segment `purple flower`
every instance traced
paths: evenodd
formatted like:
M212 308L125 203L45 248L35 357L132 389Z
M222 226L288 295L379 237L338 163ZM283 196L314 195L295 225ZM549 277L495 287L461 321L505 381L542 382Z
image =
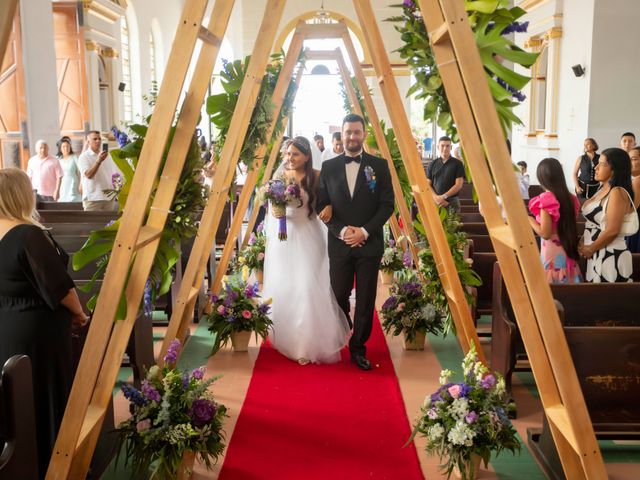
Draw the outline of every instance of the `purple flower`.
M261 222L256 228L256 232L259 234L263 232L264 228L264 222Z
M509 85L502 79L498 77L496 80L498 84L508 91L512 93L512 96L521 102L525 100L526 96L520 91L514 88Z
M406 250L403 255L403 264L406 268L410 268L411 267L413 262L412 259L411 252L408 250Z
M415 9L415 4L413 0L403 0L403 6L411 9Z
M165 364L172 365L176 363L180 349L181 345L180 341L178 339L174 339L171 343L165 356L164 359Z
M252 232L250 235L248 242L248 244L252 246L255 245L255 244L257 240L256 235Z
M198 368L193 370L192 373L192 378L196 379L197 380L202 380L204 377L205 370L204 367L200 367Z
M122 148L128 144L129 143L130 143L129 139L125 132L118 130L114 125L111 130L120 148Z
M201 427L207 424L211 420L214 415L216 411L216 407L213 403L208 400L204 399L198 399L193 402L188 414L192 418L193 422L196 427Z
M215 303L217 302L219 298L218 296L214 294L210 294L210 299L211 303Z
M236 318L232 315L230 315L226 320L227 323L234 323L236 320Z
M188 372L184 372L182 376L182 381L183 389L186 390L188 388L190 380L190 376Z
M438 416L437 411L433 408L432 408L428 410L427 415L429 418L433 420L437 418Z
M383 304L382 306L382 310L392 310L396 308L397 304L397 299L395 296L390 296Z
M146 316L151 316L154 310L154 307L152 301L152 286L151 281L152 280L148 279L145 286L143 297L143 310Z
M395 240L391 239L389 239L388 243L389 247L393 248L395 245Z
M487 374L480 382L481 387L485 389L490 389L496 386L496 379L494 375L490 374Z
M262 314L266 314L269 312L270 308L270 307L268 304L264 303L258 307L258 311Z
M161 396L157 390L148 380L144 380L142 384L142 394L148 399L152 401L159 402L161 401Z
M141 392L139 391L131 385L127 383L123 383L121 386L121 389L126 399L138 406L144 405L148 402Z
M123 178L121 174L116 172L112 175L111 180L112 186L114 189L118 189L122 187L123 183Z
M465 417L465 421L469 424L475 423L476 422L478 418L478 414L474 411L470 411Z

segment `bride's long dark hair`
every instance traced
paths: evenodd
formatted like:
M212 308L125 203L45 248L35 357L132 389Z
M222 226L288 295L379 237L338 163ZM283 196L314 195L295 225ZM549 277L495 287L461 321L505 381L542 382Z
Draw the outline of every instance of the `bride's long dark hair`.
M290 146L297 148L301 152L309 159L305 162L304 175L301 181L301 188L307 192L308 198L307 206L309 212L307 217L311 218L315 212L314 207L315 203L316 177L313 167L311 146L309 141L306 137L298 136L291 140Z

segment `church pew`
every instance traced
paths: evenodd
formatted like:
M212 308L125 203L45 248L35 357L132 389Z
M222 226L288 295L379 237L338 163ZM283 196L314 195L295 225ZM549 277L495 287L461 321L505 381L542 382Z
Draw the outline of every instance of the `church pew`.
M479 213L479 209L477 204L465 205L467 204L461 204L460 211L460 213Z
M461 226L461 230L469 234L480 235L488 235L488 231L487 226L483 221L478 222L463 222Z
M570 285L551 285L551 290L555 300L563 306L565 327L591 327L624 326L640 328L640 303L636 301L640 294L640 283L626 283L604 284L582 283ZM511 378L513 371L529 369L518 365L519 361L526 359L526 354L511 306L509 296L503 280L499 265L497 262L494 267L493 289L492 338L491 368L499 372L504 376L507 390L511 390ZM592 346L598 345L596 341Z
M3 368L0 383L0 443L3 447L0 451L0 478L19 480L33 480L38 478L37 446L36 435L35 412L31 361L27 355L16 355L7 360Z
M460 212L459 215L461 222L466 223L479 222L483 222L484 224L484 219L480 213L478 212L470 213L464 212Z
M81 202L51 202L47 201L45 202L37 202L36 207L38 211L43 210L83 210L83 206Z
M474 252L486 252L490 253L494 251L493 245L489 236L487 235L475 235L471 234L473 235L468 235L468 239L473 241L474 247Z
M93 211L63 210L39 210L40 220L42 224L59 223L78 223L99 224L103 226L119 217L118 212Z
M492 314L493 266L497 259L495 252L478 252L474 242L473 266L473 270L478 274L482 281L482 285L477 288L476 320L483 316Z

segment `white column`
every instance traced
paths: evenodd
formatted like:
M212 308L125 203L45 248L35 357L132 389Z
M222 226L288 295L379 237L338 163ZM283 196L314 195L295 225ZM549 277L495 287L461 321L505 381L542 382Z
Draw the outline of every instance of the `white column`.
M52 4L50 0L20 0L20 15L22 34L22 48L25 77L25 91L27 114L27 129L30 152L35 154L35 144L38 139L43 139L48 142L51 150L55 149L55 144L60 135L56 61L53 24Z
M101 125L100 112L101 112L100 103L99 76L99 47L97 43L91 40L86 40L85 45L85 54L86 74L88 90L90 130L99 130Z
M546 104L545 113L545 136L552 138L557 137L558 129L558 109L559 103L558 98L560 71L561 66L560 61L560 50L562 31L561 27L554 27L545 34L548 41L547 86Z

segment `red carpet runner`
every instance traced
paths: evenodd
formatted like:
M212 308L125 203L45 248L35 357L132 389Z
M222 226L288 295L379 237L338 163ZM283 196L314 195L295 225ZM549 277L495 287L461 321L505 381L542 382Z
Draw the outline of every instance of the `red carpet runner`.
M331 365L300 365L282 356L268 345L263 345L255 365L250 385L219 476L219 480L255 480L259 479L298 480L423 479L414 444L401 448L410 436L410 428L396 376L379 322L376 317L368 349L368 357L374 367L371 372L362 372L349 362L349 356L346 350L342 352L343 362Z

